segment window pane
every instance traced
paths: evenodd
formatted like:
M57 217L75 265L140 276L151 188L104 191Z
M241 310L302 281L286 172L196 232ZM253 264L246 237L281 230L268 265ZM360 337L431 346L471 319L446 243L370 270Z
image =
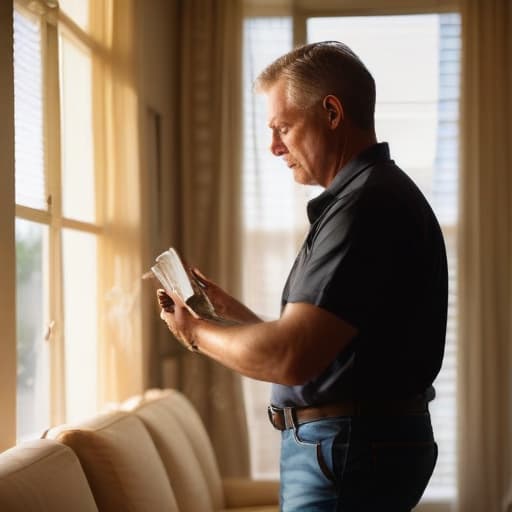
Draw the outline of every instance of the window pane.
M41 31L39 19L27 17L14 10L14 84L15 106L15 178L16 204L39 209L47 209L45 185L43 135L43 102L41 44Z
M412 178L421 189L434 209L443 229L448 253L450 291L446 345L443 367L434 385L438 395L430 406L436 438L439 446L439 457L434 474L425 493L425 499L454 499L456 494L456 339L457 305L456 282L457 260L456 232L457 208L459 63L460 59L460 17L456 14L336 18L313 18L308 21L308 38L309 42L333 39L341 40L353 49L367 66L375 78L377 91L376 120L377 137L390 143L392 157Z
M86 222L95 222L95 186L93 161L94 156L92 120L92 63L90 54L77 46L61 35L60 41L61 61L61 119L62 149L62 203L64 216Z
M49 347L45 337L45 324L47 320L46 266L46 251L48 232L47 227L33 222L16 219L16 279L17 325L17 440L39 437L49 424Z
M63 263L65 314L66 395L66 401L67 421L72 422L94 414L97 409L97 264L96 235L69 230L63 230Z
M245 114L244 123L243 222L246 229L281 232L289 230L292 225L304 225L305 214L302 209L304 204L296 205L296 195L301 190L290 177L290 171L281 159L276 159L269 151L271 133L267 126L266 103L264 95L254 93L252 86L258 74L264 67L282 54L290 50L292 46L292 20L287 17L246 19L244 27L244 110Z
M280 293L301 241L306 231L305 192L294 183L289 170L280 159L273 157L269 150L270 139L266 113L265 98L261 95L255 95L252 86L257 74L275 59L292 48L292 20L288 17L250 18L244 22L244 72L243 92L244 110L243 213L243 301L260 314L270 318L278 318L280 308ZM255 478L278 478L279 466L280 437L278 432L271 428L268 422L266 411L270 395L270 384L250 379L244 379L244 390L248 420L254 428L250 428L251 472Z
M242 188L243 192L243 214L244 302L264 316L274 317L278 315L280 306L279 293L276 293L276 283L284 283L297 248L294 239L301 240L305 232L305 192L294 183L289 170L281 159L277 159L269 152L270 134L267 124L265 97L254 93L252 85L258 74L268 64L292 48L292 21L290 17L274 18L250 18L245 21L244 30L244 151Z
M89 0L59 0L59 6L62 11L75 23L81 28L85 31L87 31L89 27Z

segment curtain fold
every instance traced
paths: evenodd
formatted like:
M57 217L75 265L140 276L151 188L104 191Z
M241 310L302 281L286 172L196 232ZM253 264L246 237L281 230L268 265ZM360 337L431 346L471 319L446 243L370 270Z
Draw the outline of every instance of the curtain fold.
M118 402L144 390L143 362L143 349L148 335L142 327L141 282L142 269L141 182L138 142L138 101L135 70L136 50L134 0L90 0L91 34L105 50L95 61L93 70L95 159L101 175L97 190L104 195L100 203L102 207L98 214L103 230L98 243L99 263L98 267L99 337L99 373L100 405L113 401Z
M461 139L460 261L459 288L460 292L459 409L459 510L465 512L499 511L507 509L507 493L512 484L511 465L512 364L511 359L511 294L512 270L511 263L512 201L511 184L512 111L510 103L512 56L509 28L512 21L511 3L507 0L463 0L461 4L463 40Z
M181 3L181 135L180 196L182 216L180 250L187 261L195 265L235 296L240 296L240 245L241 121L241 74L242 8L240 0L189 0ZM246 476L249 471L248 442L241 380L239 376L215 363L194 354L185 354L180 361L181 388L191 398L201 415L212 438L223 476Z

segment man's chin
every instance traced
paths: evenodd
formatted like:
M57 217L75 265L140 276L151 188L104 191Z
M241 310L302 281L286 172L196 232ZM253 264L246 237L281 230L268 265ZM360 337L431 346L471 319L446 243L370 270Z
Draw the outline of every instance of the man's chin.
M297 167L293 167L293 173L295 182L299 184L306 185L316 185L317 183L313 176L306 172L303 168L296 166Z

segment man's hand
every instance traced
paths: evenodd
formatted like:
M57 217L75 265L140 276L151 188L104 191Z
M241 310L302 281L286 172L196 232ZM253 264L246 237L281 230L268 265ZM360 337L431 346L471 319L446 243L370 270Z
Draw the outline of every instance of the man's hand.
M181 300L179 296L172 294L170 297L162 288L157 291L158 300L162 309L160 315L161 319L165 321L169 329L177 340L190 351L196 351L197 349L194 338L194 325L198 321L198 317L194 317L186 306Z
M207 295L218 315L223 318L239 323L249 323L260 322L261 320L256 314L229 294L215 283L206 277L194 266L190 269L200 285Z

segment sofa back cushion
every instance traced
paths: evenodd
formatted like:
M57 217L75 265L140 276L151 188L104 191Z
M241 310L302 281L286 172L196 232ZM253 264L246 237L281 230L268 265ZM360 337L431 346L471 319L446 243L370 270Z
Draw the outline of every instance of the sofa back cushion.
M187 505L183 512L194 510L221 510L225 507L222 482L216 458L209 436L199 415L189 400L181 393L175 390L152 390L146 393L145 401L134 412L142 419L150 432L166 465L171 483L177 495L179 491L174 483L177 476L178 465L182 463L179 458L180 449L187 454L187 467L180 466L182 478L186 479L190 473L194 472L194 480L198 482L198 491L205 485L209 495L209 508L191 508ZM160 418L164 413L173 427L166 429ZM188 497L197 501L198 492Z
M65 446L50 440L37 440L21 444L0 454L0 510L7 512L99 512L78 459L72 450Z
M142 421L150 434L165 467L179 507L180 512L214 512L214 506L206 478L200 461L195 452L185 431L173 412L166 405L161 399L140 405L134 412Z
M179 510L163 464L149 434L138 417L122 412L114 412L95 417L91 421L82 423L76 426L62 426L50 431L49 436L72 448L80 460L100 512L117 512L121 511L140 512L174 512Z

